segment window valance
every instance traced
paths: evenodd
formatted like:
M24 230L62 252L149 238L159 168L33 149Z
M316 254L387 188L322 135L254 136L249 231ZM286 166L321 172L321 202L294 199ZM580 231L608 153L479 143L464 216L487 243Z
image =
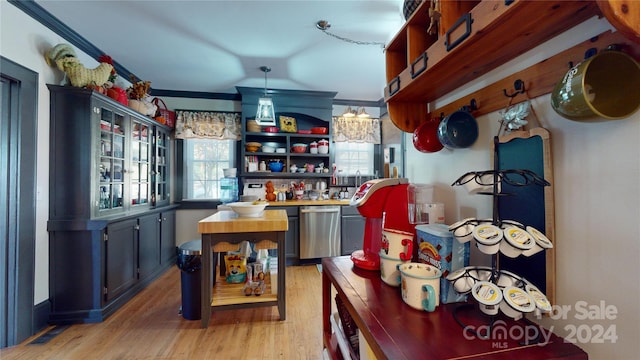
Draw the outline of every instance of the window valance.
M176 110L176 122L175 139L182 139L195 138L208 139L231 140L241 140L241 112L235 112L194 111L190 110Z

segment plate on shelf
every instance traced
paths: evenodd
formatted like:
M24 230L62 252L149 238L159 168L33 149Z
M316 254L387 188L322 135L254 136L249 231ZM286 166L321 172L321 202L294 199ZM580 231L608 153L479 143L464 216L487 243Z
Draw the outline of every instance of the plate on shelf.
M313 132L310 130L298 130L297 133L302 134L310 134Z

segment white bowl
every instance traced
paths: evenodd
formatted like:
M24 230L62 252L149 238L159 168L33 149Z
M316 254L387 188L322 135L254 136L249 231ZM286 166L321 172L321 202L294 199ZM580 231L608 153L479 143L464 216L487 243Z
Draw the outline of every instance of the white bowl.
M232 203L225 204L228 206L236 213L241 217L258 217L262 216L264 210L268 203L253 204L253 202L236 202Z
M263 152L268 153L274 153L276 149L275 147L266 145L263 145L262 150Z

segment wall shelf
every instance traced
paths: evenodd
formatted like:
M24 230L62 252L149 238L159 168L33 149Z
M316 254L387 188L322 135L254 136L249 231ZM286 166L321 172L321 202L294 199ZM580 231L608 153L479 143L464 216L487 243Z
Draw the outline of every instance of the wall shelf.
M549 58L543 60L523 70L510 75L483 88L471 93L431 111L430 116L434 118L440 116L441 113L448 114L459 109L464 105L475 99L479 108L472 113L477 117L506 107L510 99L504 96L503 91L512 92L514 82L520 78L525 84L526 94L520 94L513 98L513 104L523 101L528 97L535 98L552 92L555 85L567 72L569 63L577 64L583 60L585 52L589 49L595 48L601 51L611 44L620 44L627 53L636 59L640 59L640 44L632 42L621 33L608 31L574 46Z
M596 2L591 0L573 1L534 1L518 0L506 5L505 1L483 0L470 11L470 32L457 46L448 51L445 42L448 37L450 43L463 36L464 25L451 29L451 34L432 42L426 32L429 22L428 11L430 2L423 2L388 46L386 56L388 84L385 88L385 99L391 119L398 128L406 132L412 132L422 122L427 120L427 104L494 69L519 55L599 13Z

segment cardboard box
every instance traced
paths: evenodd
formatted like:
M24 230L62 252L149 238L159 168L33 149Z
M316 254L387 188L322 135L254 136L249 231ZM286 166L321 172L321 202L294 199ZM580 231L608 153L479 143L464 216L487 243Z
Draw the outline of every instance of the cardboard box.
M442 271L441 285L440 290L440 302L444 304L448 303L466 301L466 295L462 295L457 293L446 278L449 273L458 269L469 265L470 247L470 242L462 244L456 240L448 229L448 225L442 224L425 224L416 226L417 252L417 262L430 264L436 267Z

